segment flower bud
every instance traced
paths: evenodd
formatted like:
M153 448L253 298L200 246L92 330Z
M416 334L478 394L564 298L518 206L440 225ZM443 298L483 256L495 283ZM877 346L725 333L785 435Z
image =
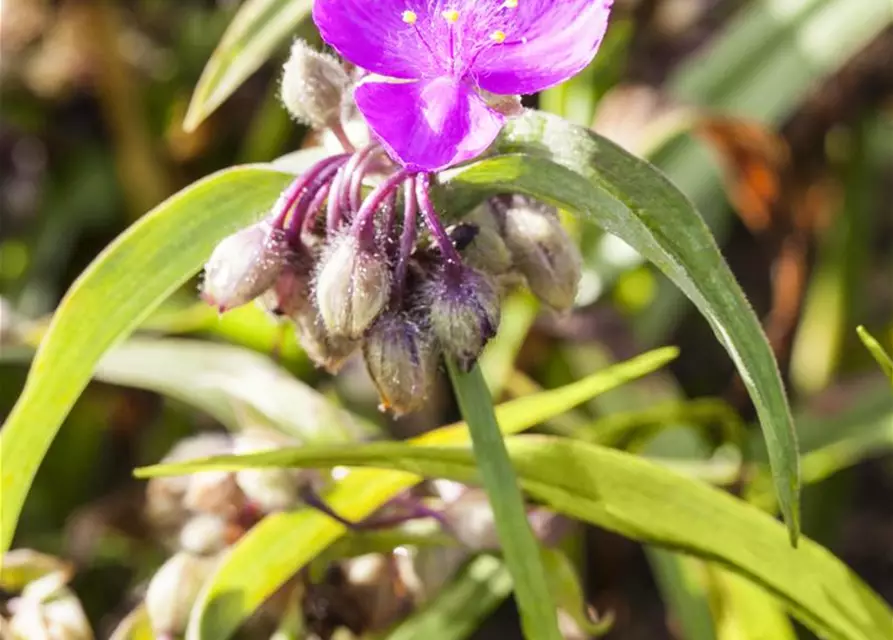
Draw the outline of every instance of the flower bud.
M262 511L266 513L284 510L295 505L298 501L300 487L304 484L301 472L286 468L272 469L244 469L235 474L236 482L248 499ZM283 447L294 446L296 443L278 433L253 429L241 433L235 436L234 454L247 454L275 450Z
M338 121L340 114L343 96L349 83L349 77L336 58L312 49L308 43L302 40L296 40L292 46L290 56L284 67L281 85L281 98L284 105L295 119L306 124L315 129L325 129Z
M269 221L264 220L227 237L217 245L205 266L205 275L202 294L203 299L223 312L248 303L262 294L275 283L285 264L289 251L284 231L273 228Z
M326 329L331 336L359 339L383 309L389 297L391 276L388 264L382 257L359 246L359 240L348 232L333 241L317 275L316 286L317 307Z
M482 205L463 219L463 224L467 226L472 226L476 231L472 236L466 232L465 242L456 245L462 257L465 264L469 266L494 276L498 276L508 273L513 266L511 254L501 236L498 224L487 205ZM455 244L457 240L455 236L457 230L463 226L458 224L451 234Z
M203 471L191 475L188 488L184 496L183 503L186 508L195 513L215 514L227 519L234 518L244 504L246 498L238 486L233 473L224 471Z
M397 416L420 409L425 406L436 371L438 354L431 341L427 339L419 323L415 321L406 313L384 313L369 331L364 342L363 351L367 369L380 395L382 411L390 409Z
M582 261L579 250L561 225L555 209L521 196L515 196L501 215L505 241L513 257L516 266L524 275L531 291L544 302L558 311L571 309L576 297L580 278Z
M291 254L272 286L256 299L260 307L275 317L291 317L298 314L302 308L309 304L311 281L312 260L310 256Z
M515 117L524 114L524 109L520 95L500 95L484 91L482 96L490 108L507 117Z
M184 551L198 555L207 555L222 550L227 544L229 540L229 525L226 520L216 515L206 514L199 514L188 520L181 530L179 536L179 547Z
M184 500L194 476L185 476L160 477L149 480L146 491L146 517L156 531L160 534L166 536L175 534L189 517L188 510L184 504ZM212 456L232 453L232 443L229 436L223 434L207 433L182 440L163 458L162 463L182 462Z
M196 556L185 552L179 552L165 562L155 574L149 583L145 598L146 608L151 625L156 637L163 637L167 634L175 636L184 632L193 606L205 581L211 574L217 562L217 557Z
M331 336L327 332L318 312L313 304L308 304L297 313L291 317L294 322L299 343L314 364L332 374L337 373L346 361L359 347L361 341L343 337Z
M10 609L15 611L9 623L11 638L25 640L39 639L44 640L93 640L94 636L79 600L69 588L63 588L50 598L40 601L24 595L9 602Z
M449 266L433 277L426 287L431 326L445 353L455 358L461 369L470 371L489 339L495 335L500 319L500 299L495 285L490 278L478 271L464 266L453 268Z

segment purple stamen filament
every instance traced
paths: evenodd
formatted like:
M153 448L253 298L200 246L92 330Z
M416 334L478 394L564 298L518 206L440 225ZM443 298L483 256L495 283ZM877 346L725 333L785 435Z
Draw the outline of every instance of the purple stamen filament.
M403 226L397 264L395 270L394 304L398 304L402 302L408 265L415 241L417 229L417 203L414 192L416 187L416 180L415 176L410 176L404 184L404 203Z
M363 202L353 223L353 228L362 244L368 246L374 243L374 215L385 200L410 174L407 169L401 169L392 175L376 187Z
M420 173L416 183L416 195L418 203L426 223L446 262L449 267L456 268L461 265L461 257L455 248L442 224L430 197L430 173Z
M273 207L274 219L273 228L282 229L289 214L294 206L304 194L305 190L327 169L332 166L341 166L351 157L347 154L340 154L320 161L304 174L295 179L281 195Z

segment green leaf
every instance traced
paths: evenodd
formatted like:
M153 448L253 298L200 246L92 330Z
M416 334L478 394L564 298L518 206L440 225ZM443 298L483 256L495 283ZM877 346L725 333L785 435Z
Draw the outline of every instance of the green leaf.
M148 614L144 604L141 604L124 618L118 625L110 636L110 640L155 640L155 635L152 629Z
M354 415L335 406L315 390L301 382L266 357L243 348L195 340L167 338L141 338L131 339L106 354L98 365L95 377L106 382L150 390L188 403L207 412L228 427L236 429L244 425L244 412L239 410L248 407L265 418L273 425L302 442L349 441L376 434L377 429ZM293 411L297 405L302 411Z
M201 640L205 638L227 639L272 593L346 532L341 525L314 511L303 510L269 515L240 539L209 581L193 610L186 640ZM497 420L503 433L516 433L523 431L632 380L652 372L676 357L677 349L663 348L613 366L570 385L508 402L496 407ZM421 481L419 477L404 473L354 470L336 484L334 490L326 496L327 503L341 515L355 521L366 517L402 491ZM468 443L468 433L463 423L438 429L411 441L417 445L432 446Z
M877 362L886 376L893 382L893 359L886 352L882 346L862 325L857 328L857 333L863 344Z
M717 567L711 567L714 585L719 594L717 633L718 640L750 640L763 638L775 640L796 640L797 636L791 622L778 602L757 586L738 575Z
M822 637L844 640L886 640L893 636L893 613L884 601L828 550L804 537L797 549L790 547L784 526L762 511L712 487L685 478L636 456L568 439L540 436L516 436L505 440L521 485L530 495L556 511L643 542L669 548L719 563L758 584L782 600L802 622ZM366 445L301 448L248 456L225 456L201 462L144 469L139 475L176 475L202 470L230 470L251 467L296 467L367 466L473 483L480 479L473 454L467 447L421 447L403 443L374 443Z
M470 637L488 615L512 592L511 576L501 561L494 557L485 555L475 559L453 580L438 593L431 603L402 623L387 636L387 640L461 640Z
M292 176L258 167L244 167L221 171L195 184L161 204L106 248L76 281L59 306L36 355L24 389L0 433L0 490L4 499L0 517L0 552L9 548L24 500L38 467L64 419L87 384L100 357L134 330L160 303L198 271L218 241L237 228L253 222L274 200Z
M797 442L788 404L773 353L757 319L702 219L685 196L652 166L597 135L546 114L532 112L509 123L497 148L502 152L519 154L498 156L448 172L450 186L490 193L501 190L525 193L591 220L618 236L662 270L700 310L735 363L756 408L767 444L777 494L794 544L799 534L799 478Z
M284 43L293 35L299 25L310 13L313 0L247 0L240 8L207 64L195 89L184 122L184 130L192 131L223 102Z
M549 589L556 604L561 607L587 636L598 637L606 634L612 627L614 621L612 613L606 614L602 620L593 621L591 614L591 608L586 602L582 586L576 571L567 555L558 549L542 548L541 553L548 576Z
M494 522L506 564L512 577L525 637L532 639L561 638L555 605L552 599L538 544L529 525L525 506L493 409L492 400L479 367L475 366L470 373L463 373L451 359L447 359L447 367L460 410L468 425L479 471L494 517Z

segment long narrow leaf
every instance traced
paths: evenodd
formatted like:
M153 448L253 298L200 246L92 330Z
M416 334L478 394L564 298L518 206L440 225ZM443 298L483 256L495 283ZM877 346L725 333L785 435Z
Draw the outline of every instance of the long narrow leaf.
M699 309L737 366L759 415L770 458L775 487L794 544L799 533L799 477L797 443L787 400L774 356L758 320L729 269L709 231L689 200L650 164L631 155L604 138L549 115L531 112L508 125L498 150L519 155L501 155L451 172L449 184L486 192L497 190L522 192L578 214L618 236L661 269Z
M768 514L725 493L679 475L639 457L569 439L540 436L516 436L505 440L522 487L533 497L563 514L604 527L627 537L719 562L781 598L798 618L822 637L844 640L887 640L893 636L893 611L843 563L818 544L805 538L797 549L790 547L784 527ZM233 470L247 468L366 466L473 483L479 476L473 454L467 446L420 447L404 443L375 443L334 447L299 448L249 456L223 456L205 461L143 469L138 475L176 475L204 470Z
M461 412L468 425L480 474L494 517L494 522L506 563L512 576L525 634L530 639L560 639L556 608L547 583L547 575L541 559L538 545L528 522L524 502L493 411L491 397L479 367L466 374L460 371L454 362L448 361L447 366Z

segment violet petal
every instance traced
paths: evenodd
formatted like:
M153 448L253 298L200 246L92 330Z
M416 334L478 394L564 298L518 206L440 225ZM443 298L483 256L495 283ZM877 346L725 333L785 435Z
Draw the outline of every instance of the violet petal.
M340 55L357 66L374 73L402 79L413 79L432 74L434 59L424 40L420 38L414 26L404 21L403 13L414 5L427 6L426 2L419 0L316 0L313 4L313 18L324 41L334 48Z
M594 57L604 37L613 0L520 0L517 7L503 10L500 15L505 21L497 26L505 41L485 48L476 54L470 72L480 87L495 94L523 94L534 93L558 84L575 75L588 65ZM496 27L496 23L491 21L486 28ZM481 33L474 36L479 40L485 35Z
M412 171L436 171L472 158L483 152L497 136L504 121L504 117L489 108L480 96L470 87L449 77L440 77L432 79L406 83L377 82L370 79L360 84L355 91L356 102L370 127L393 158Z

